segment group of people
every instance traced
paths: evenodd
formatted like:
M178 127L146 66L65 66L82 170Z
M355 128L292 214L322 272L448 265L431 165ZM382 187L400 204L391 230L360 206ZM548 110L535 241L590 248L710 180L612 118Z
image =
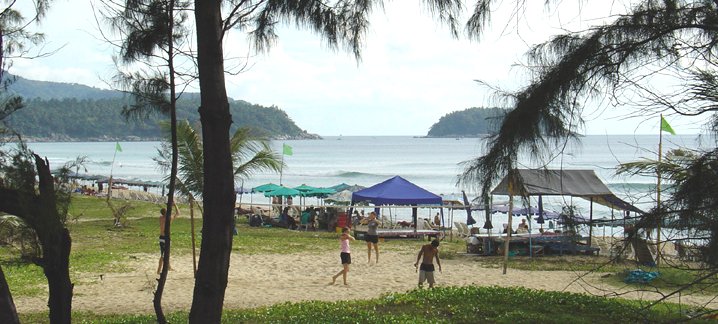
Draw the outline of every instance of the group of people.
M419 252L416 263L414 265L419 274L419 281L418 286L421 288L426 280L432 289L435 282L433 274L435 270L433 261L436 260L440 272L442 270L438 253L439 240L435 239L429 244L424 245ZM340 257L342 268L339 272L332 277L332 284L335 284L338 277L342 275L344 285L348 285L347 278L351 261L350 241L354 241L356 239L349 234L349 227L343 227L340 239ZM375 263L378 263L379 259L378 234L377 229L381 224L375 212L370 212L366 224L368 228L367 232L364 236L367 245L368 263L371 263L372 250L375 250ZM418 265L421 260L421 266Z
M414 265L419 274L419 281L418 286L422 287L424 282L428 281L430 288L433 288L435 281L433 274L435 270L433 261L436 260L440 272L442 270L438 253L439 240L435 239L429 244L422 246L418 254L416 263ZM351 261L350 241L354 241L356 239L349 234L349 227L343 227L340 239L340 257L342 268L337 274L332 277L332 284L334 284L339 276L342 276L344 285L348 285L347 278ZM164 257L166 250L167 238L165 230L167 219L170 223L181 214L175 203L173 205L174 213L170 212L165 208L160 208L159 223L160 231L159 240L160 256L157 270L157 274L161 273L164 267ZM378 235L377 230L381 223L378 219L375 212L370 212L366 222L368 229L364 237L367 245L368 263L372 262L372 249L375 253L375 263L379 263L379 258ZM172 270L168 262L167 264L168 270ZM305 212L310 213L309 207Z
M316 229L317 211L313 206L310 206L300 213L299 219L297 219L290 213L291 207L287 205L280 214L279 219L280 225L289 229L299 229L301 226L308 230L311 229L313 230Z
M526 223L526 219L522 219L522 223L518 224L516 231L512 231L512 234L522 234L529 233L529 227L527 221ZM504 224L503 234L506 234L508 231L508 224Z

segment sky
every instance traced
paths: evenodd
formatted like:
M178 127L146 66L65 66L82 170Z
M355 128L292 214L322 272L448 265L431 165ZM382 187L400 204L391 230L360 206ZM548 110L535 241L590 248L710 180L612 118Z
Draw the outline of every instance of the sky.
M492 14L492 27L483 34L480 41L452 38L447 27L439 24L418 1L387 1L386 8L373 14L360 61L346 51L329 49L316 34L291 27L280 28L278 43L267 53L252 53L245 36L237 31L229 32L225 46L226 57L243 57L252 54L246 61L249 68L245 72L225 77L229 97L267 106L275 105L284 110L300 128L322 136L351 135L426 135L431 126L447 113L474 107L492 107L498 105L492 89L475 81L480 80L500 89L514 90L526 86L527 76L519 66L524 61L523 54L533 45L544 41L563 30L578 30L621 10L616 1L588 1L583 5L561 2L560 10L547 10L540 1L533 1L525 11L515 17L512 1L496 2L500 4ZM15 60L10 72L28 79L74 83L109 89L108 82L116 72L112 59L114 48L101 39L90 3L99 6L98 0L54 0L46 20L36 28L47 36L42 51L57 51L51 56L30 60ZM627 118L621 109L603 109L598 106L585 109L585 134L658 134L659 116ZM678 133L691 134L699 132L696 120L669 116L668 120Z

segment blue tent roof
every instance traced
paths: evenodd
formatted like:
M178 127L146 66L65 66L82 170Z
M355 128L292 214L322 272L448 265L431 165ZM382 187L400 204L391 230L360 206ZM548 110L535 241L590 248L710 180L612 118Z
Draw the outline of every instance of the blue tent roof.
M396 176L383 182L362 190L354 192L352 196L352 203L364 201L372 203L376 205L387 205L391 204L402 205L425 205L434 204L441 205L443 201L441 197L426 190L414 184L399 176Z

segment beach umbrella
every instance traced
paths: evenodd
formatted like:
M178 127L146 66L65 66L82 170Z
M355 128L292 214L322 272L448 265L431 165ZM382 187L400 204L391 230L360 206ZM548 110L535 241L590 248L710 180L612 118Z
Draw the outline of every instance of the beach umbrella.
M355 184L356 185L349 186L344 190L348 190L352 192L356 192L367 188L364 186L359 185ZM336 190L339 191L341 190Z
M266 184L265 184L252 188L252 192L266 192L276 190L283 187L280 186L272 183L268 183Z
M245 190L243 180L242 183L239 187L235 187L235 192L237 195L238 193L240 197L239 200L239 207L241 210L242 206L242 198L243 194L252 193L252 190L250 189L246 189Z
M307 191L303 192L302 194L303 196L312 197L321 197L332 194L336 193L335 189L329 188L314 188L314 189Z
M345 183L343 183L333 186L329 187L333 189L337 192L340 192L347 189L347 188L351 187L351 186Z
M264 192L264 196L267 197L291 197L300 195L300 191L297 190L292 188L289 188L281 186L280 188L272 191L268 191Z
M337 192L328 196L325 200L326 201L335 202L333 203L349 204L351 201L353 192L345 189L339 192Z
M305 184L302 184L302 185L292 188L301 192L306 192L314 190L318 189L316 188L318 187L309 186Z
M251 193L253 192L251 188L246 188L242 185L238 187L235 187L235 190L236 194L242 195L244 194Z
M317 189L317 187L309 186L305 184L302 184L302 185L292 188L300 192L300 207L301 209L303 205L303 201L302 197L304 197L311 196L307 194L307 193Z
M471 215L471 205L464 190L462 190L463 199L465 207L467 214L467 220L466 224L470 226L471 226L477 222L474 219Z

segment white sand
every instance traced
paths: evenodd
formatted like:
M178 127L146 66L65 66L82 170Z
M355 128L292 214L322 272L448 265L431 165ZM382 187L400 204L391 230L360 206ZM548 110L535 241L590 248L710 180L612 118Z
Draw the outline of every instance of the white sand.
M348 280L350 286L343 286L340 276L335 285L329 285L332 276L341 269L338 252L326 251L285 255L245 255L235 252L231 260L229 281L225 297L225 308L245 308L268 305L290 301L315 300L330 301L373 298L389 292L402 292L415 288L418 276L413 266L417 251L409 250L385 252L381 254L379 264L367 265L366 250L363 246L353 245L353 258ZM136 270L125 273L104 273L83 273L73 276L74 288L73 310L100 313L153 313L152 301L156 279L157 255L142 254L132 256L128 261L129 266ZM504 286L522 286L536 289L566 291L606 295L615 288L597 283L600 274L589 274L581 280L576 280L581 273L566 271L526 271L509 269L505 276L499 268L486 268L476 261L476 257L466 257L442 261L443 273L436 272L437 286L459 285ZM192 255L173 259L163 298L163 308L165 312L190 309L194 283L192 272ZM20 313L46 310L47 301L45 296L39 298L15 297L15 304ZM698 295L692 296L682 295L681 302L694 304L711 303L711 297ZM657 298L658 294L646 292L629 292L621 297L651 300ZM718 302L712 302L711 307L718 308Z

